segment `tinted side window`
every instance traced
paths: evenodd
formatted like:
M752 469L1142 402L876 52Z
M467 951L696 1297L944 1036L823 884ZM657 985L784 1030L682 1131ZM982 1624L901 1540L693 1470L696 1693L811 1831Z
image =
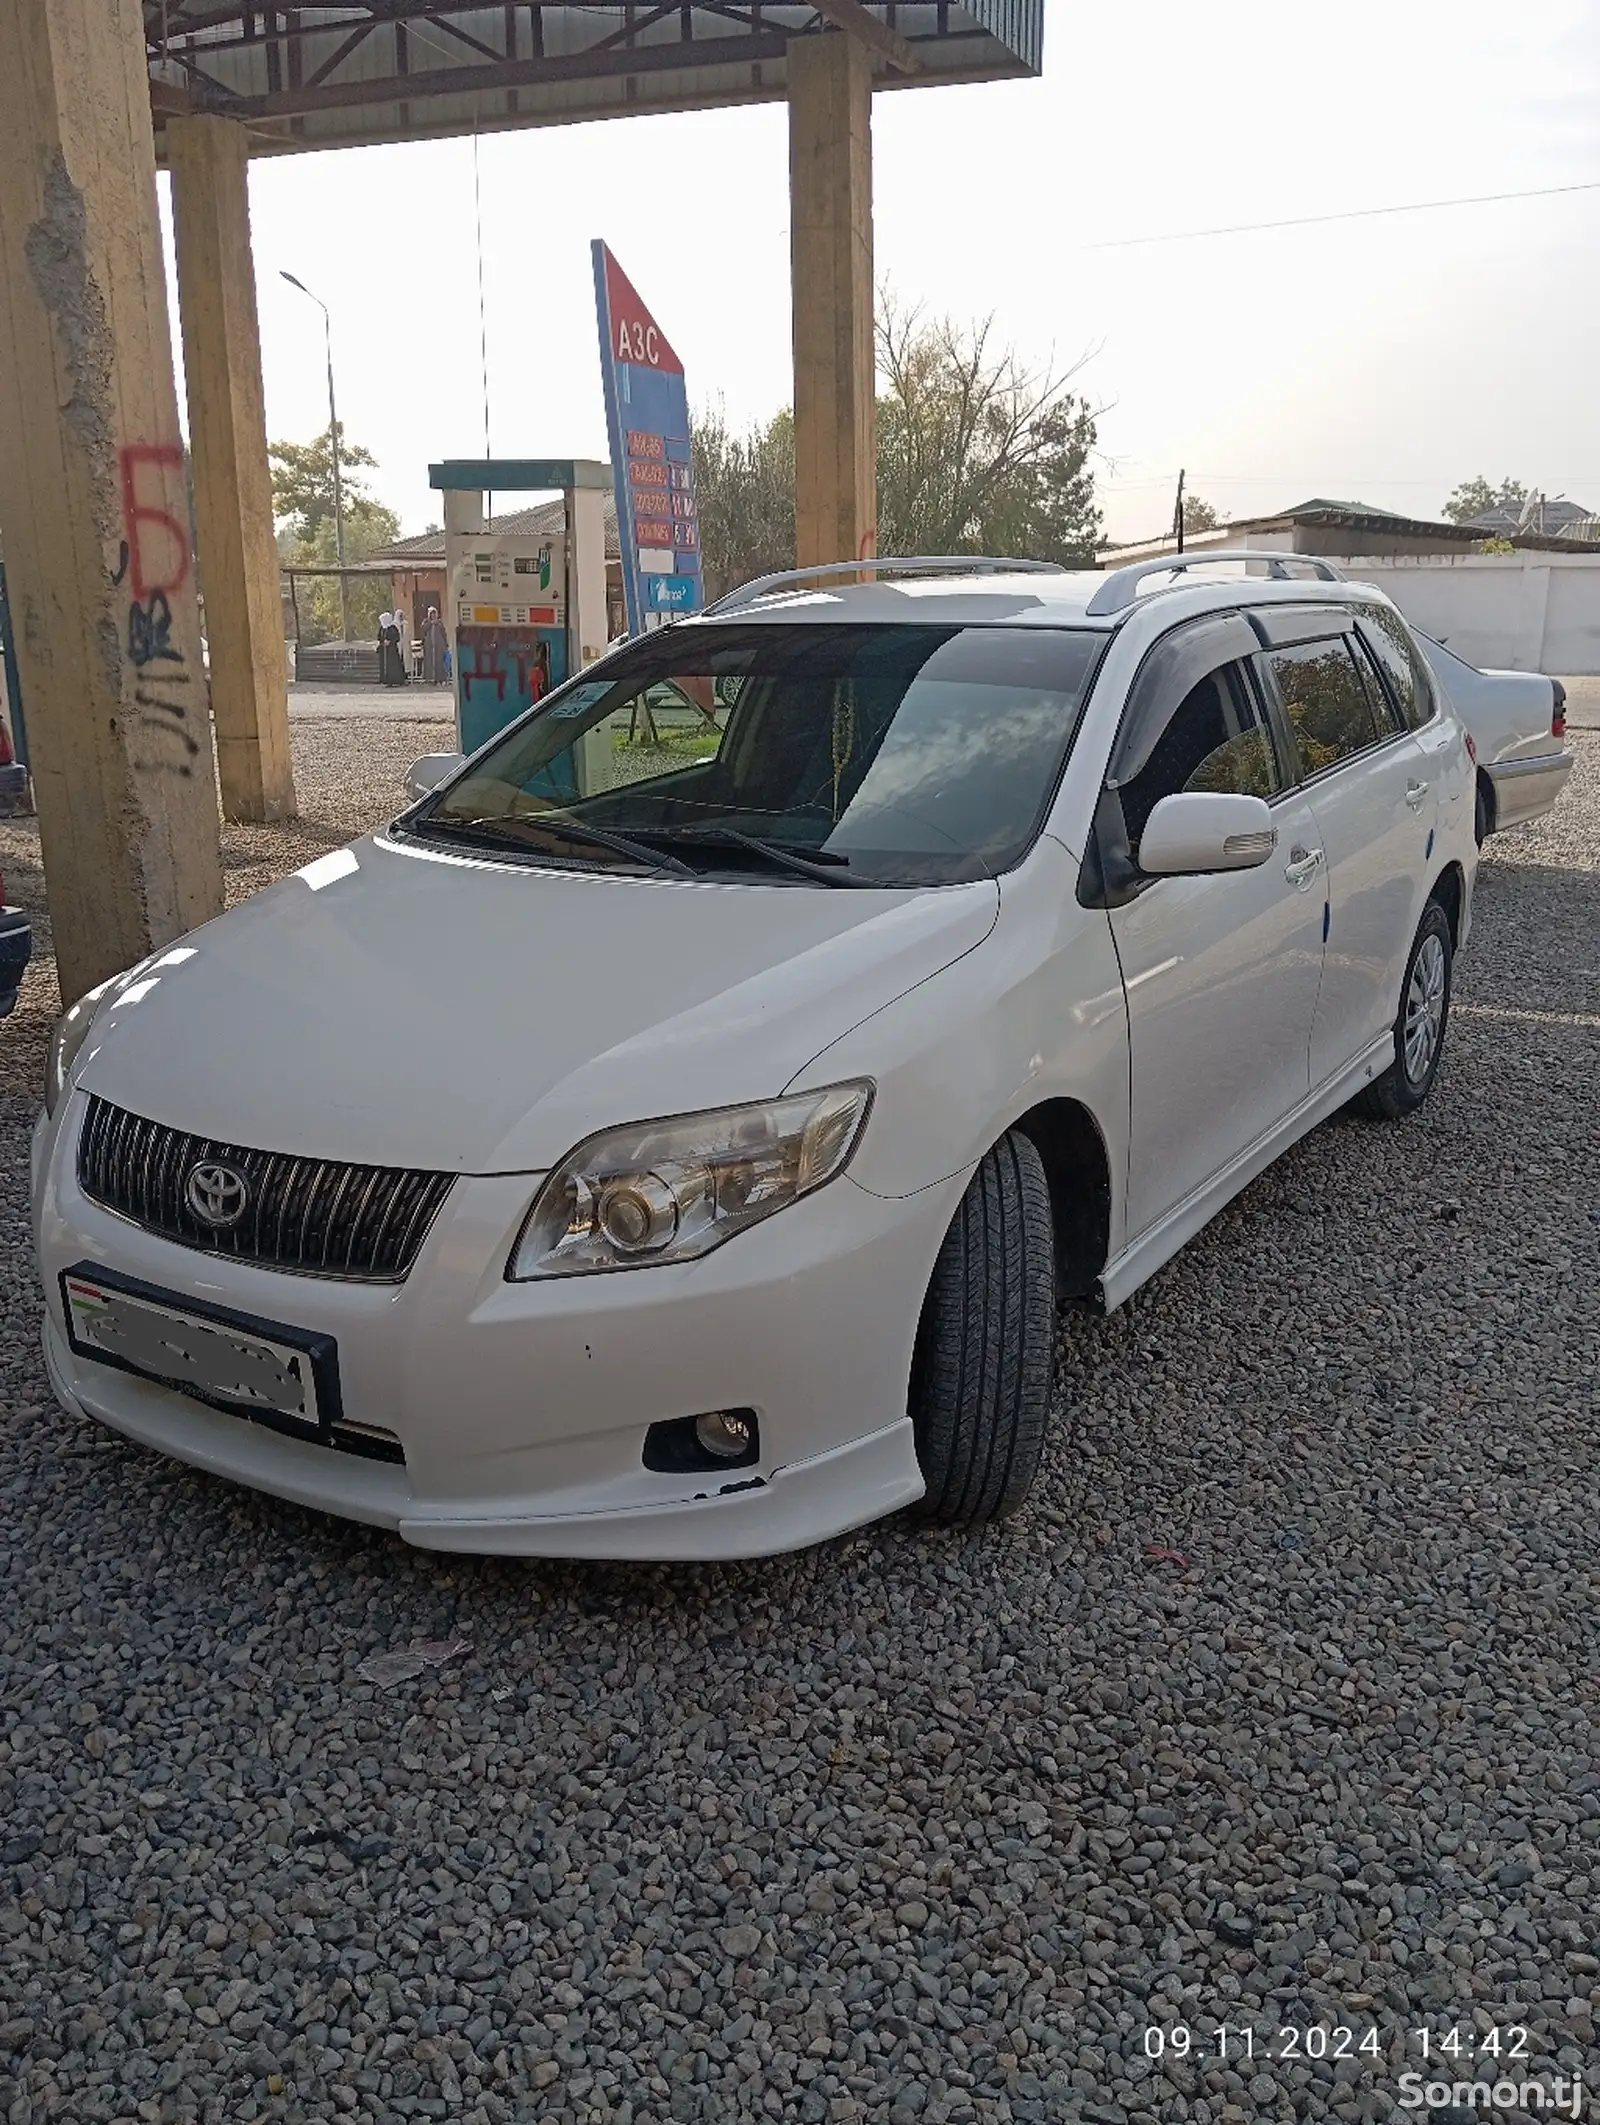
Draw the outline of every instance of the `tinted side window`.
M1407 726L1417 728L1429 721L1436 711L1436 701L1427 662L1398 614L1387 607L1361 608L1360 628L1363 639L1380 664L1391 693Z
M1178 705L1138 774L1120 790L1130 847L1134 854L1151 810L1162 797L1182 791L1256 795L1268 799L1285 786L1272 738L1244 668L1232 663L1213 672L1196 684Z
M1372 648L1358 633L1347 638L1359 667L1383 735L1398 735L1406 726L1406 719L1387 689Z
M1304 775L1310 778L1375 742L1383 734L1366 686L1343 636L1333 639L1306 643L1268 653L1288 720L1294 730Z

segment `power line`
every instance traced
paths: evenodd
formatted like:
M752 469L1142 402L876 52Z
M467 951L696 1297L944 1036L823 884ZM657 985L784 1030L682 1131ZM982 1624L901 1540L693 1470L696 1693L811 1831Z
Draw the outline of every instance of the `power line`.
M1130 248L1373 218L1555 196L1600 190L1600 179L1570 184L1420 202L1404 203L1252 223L1103 240L1075 247L1083 251Z

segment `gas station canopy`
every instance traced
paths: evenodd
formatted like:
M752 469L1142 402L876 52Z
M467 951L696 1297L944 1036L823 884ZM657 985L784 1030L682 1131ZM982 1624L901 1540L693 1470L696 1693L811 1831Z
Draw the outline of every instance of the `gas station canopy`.
M251 154L299 151L782 99L787 95L789 41L825 29L847 28L877 56L880 88L1030 77L1042 66L1044 0L817 0L809 3L567 5L541 0L357 0L344 5L286 6L243 0L143 0L158 152L166 116L205 112L241 120L249 127Z

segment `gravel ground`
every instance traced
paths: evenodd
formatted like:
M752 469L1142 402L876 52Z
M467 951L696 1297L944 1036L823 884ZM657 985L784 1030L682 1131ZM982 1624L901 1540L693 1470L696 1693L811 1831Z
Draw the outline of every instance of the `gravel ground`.
M979 1539L888 1524L791 1560L695 1570L442 1560L185 1470L57 1413L39 1367L24 1195L25 1142L50 983L41 969L19 1028L0 1034L0 1488L5 1586L0 1628L0 2115L10 2120L597 2120L1206 2121L1398 2117L1398 2072L1422 2064L1414 2028L1529 2031L1517 2079L1600 2068L1600 1782L1595 1745L1597 1123L1591 1091L1600 1044L1600 736L1579 735L1575 784L1551 820L1492 843L1437 1097L1398 1128L1339 1119L1277 1165L1117 1317L1064 1320L1065 1401L1050 1475L1024 1516ZM297 723L304 826L227 836L233 895L383 815L425 731ZM1376 2031L1381 2058L1284 2059L1281 2032L1321 2024ZM436 1640L470 1647L385 1688L359 1672L373 1654ZM0 825L0 866L36 899L26 828ZM1190 2060L1148 2058L1146 2029L1192 2028Z

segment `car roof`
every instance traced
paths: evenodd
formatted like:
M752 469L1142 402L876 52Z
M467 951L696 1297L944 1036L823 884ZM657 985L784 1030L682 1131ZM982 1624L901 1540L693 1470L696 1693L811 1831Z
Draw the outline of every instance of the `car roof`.
M1215 610L1274 604L1389 602L1375 586L1303 576L1279 579L1244 574L1152 576L1127 603L1108 613L1092 613L1088 607L1111 579L1107 571L1078 571L927 575L823 586L811 583L747 595L746 601L677 622L675 626L728 625L783 621L789 623L865 623L1069 627L1112 633L1135 617L1153 610L1173 621Z

